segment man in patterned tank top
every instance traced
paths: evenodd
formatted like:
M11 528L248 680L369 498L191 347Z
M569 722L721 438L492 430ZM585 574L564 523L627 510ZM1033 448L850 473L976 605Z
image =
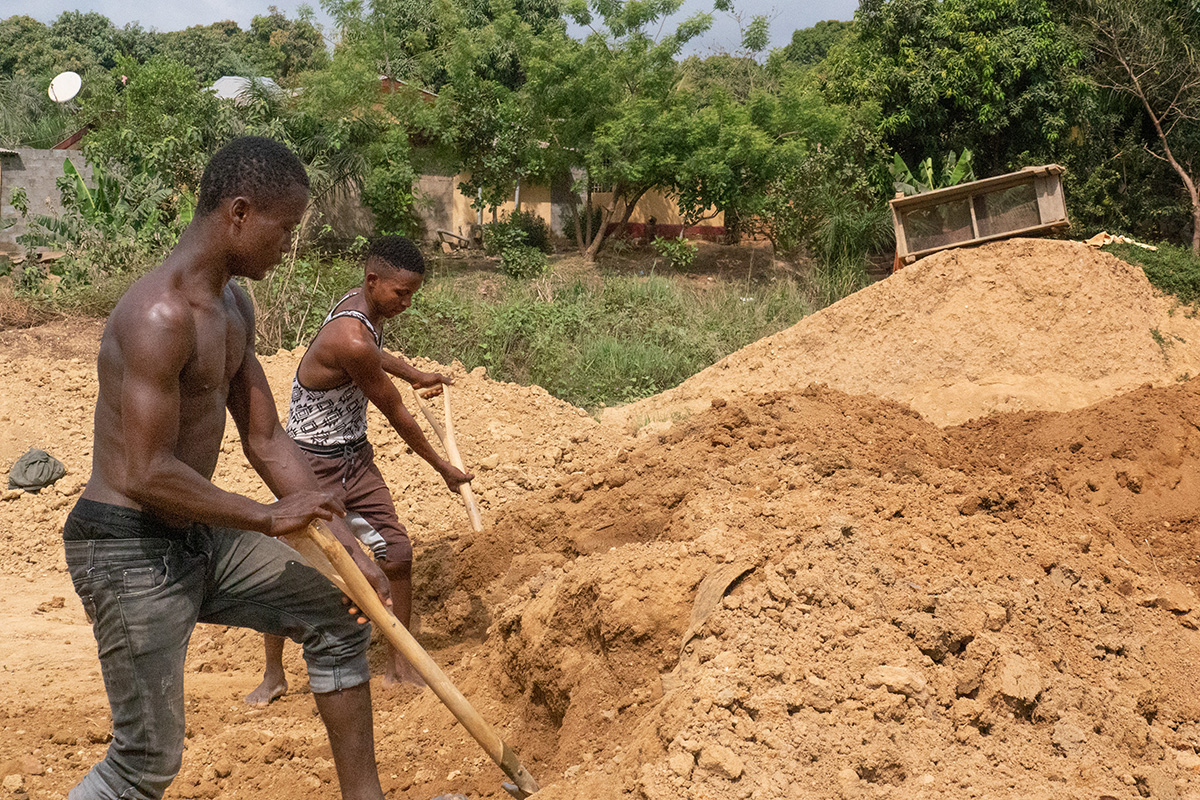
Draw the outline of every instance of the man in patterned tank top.
M366 408L369 402L377 406L407 445L435 469L452 492L475 476L460 471L436 453L405 406L391 376L398 377L419 390L452 382L442 374L421 372L405 360L382 349L381 323L407 310L424 277L424 260L416 246L403 236L386 236L372 241L364 261L364 284L344 297L333 308L302 359L294 377L286 430L305 454L322 487L343 502L347 511L358 513L385 541L382 568L390 583L394 614L407 628L411 623L412 547L404 526L398 520L391 494L373 460L373 450L367 438ZM285 693L288 686L282 664L283 638L268 636L265 642L266 666L262 683L245 698L252 705L264 705ZM403 657L390 647L383 682L390 685L402 681L424 685Z

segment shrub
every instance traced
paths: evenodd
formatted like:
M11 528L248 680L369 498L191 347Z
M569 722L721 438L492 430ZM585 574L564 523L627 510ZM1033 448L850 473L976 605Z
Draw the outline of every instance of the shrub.
M547 254L553 252L550 243L550 230L546 221L534 212L530 211L515 211L508 217L508 223L523 232L525 236L525 244Z
M483 245L485 253L489 256L500 256L506 250L527 245L525 233L520 229L512 225L505 220L497 222L485 224L483 228Z
M500 271L510 277L520 279L535 277L547 271L548 263L546 256L542 251L534 247L526 245L519 245L505 249L501 254L500 261Z
M677 239L665 239L661 237L656 237L653 243L656 250L676 270L683 271L690 267L694 260L698 250L697 245L684 238L681 234Z
M539 216L533 212L514 211L498 222L486 224L483 230L484 247L486 255L493 256L500 255L509 248L521 246L531 247L543 253L551 253L549 225Z

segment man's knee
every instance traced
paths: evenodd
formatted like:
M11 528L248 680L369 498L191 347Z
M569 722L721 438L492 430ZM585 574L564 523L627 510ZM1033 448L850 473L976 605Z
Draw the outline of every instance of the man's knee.
M412 562L411 558L401 561L397 561L389 559L382 564L382 568L388 579L393 581L400 580L411 579L412 569Z

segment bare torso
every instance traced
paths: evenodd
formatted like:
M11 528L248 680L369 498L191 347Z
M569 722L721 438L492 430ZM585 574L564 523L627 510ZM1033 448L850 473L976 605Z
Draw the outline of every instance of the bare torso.
M183 346L182 368L178 373L178 430L171 449L175 457L205 478L211 478L218 459L226 421L226 407L232 378L241 367L252 333L244 306L247 300L232 284L226 285L217 300L187 286L182 274L163 266L141 279L126 293L110 317L104 333L98 360L99 394L95 416L93 472L83 496L96 501L141 509L141 505L131 497L127 465L129 442L122 413L122 402L126 392L126 361L130 351L145 346L147 321L169 316Z

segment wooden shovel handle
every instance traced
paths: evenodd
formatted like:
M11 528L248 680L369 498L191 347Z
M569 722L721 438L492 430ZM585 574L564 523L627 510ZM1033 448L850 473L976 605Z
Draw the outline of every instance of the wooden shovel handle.
M515 754L467 700L441 669L383 603L344 547L335 537L323 521L317 519L301 534L293 534L283 538L306 558L308 563L323 574L355 603L358 609L378 627L388 641L413 667L443 703L515 784L520 797L527 797L539 791L539 785L518 760Z
M442 385L441 389L444 401L445 428L438 422L418 392L414 390L418 406L445 448L450 462L456 468L465 472L465 466L456 443L450 406L449 385ZM480 533L483 529L481 515L469 482L460 485L458 490L464 501L473 531Z

